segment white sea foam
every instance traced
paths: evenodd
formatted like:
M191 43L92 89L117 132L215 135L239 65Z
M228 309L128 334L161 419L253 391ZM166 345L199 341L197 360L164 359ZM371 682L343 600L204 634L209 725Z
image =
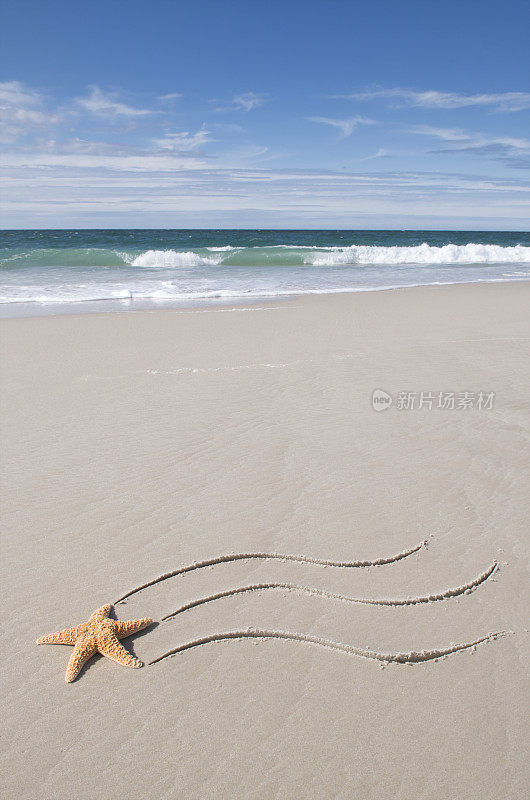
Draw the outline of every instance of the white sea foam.
M225 252L239 250L243 248L239 248L227 245L228 246L211 247L209 247L205 248L209 251L214 252Z
M214 266L221 263L222 257L211 257L200 255L192 251L185 251L181 252L173 250L149 250L132 259L129 263L135 267L150 267L161 268L207 266Z
M95 284L82 286L78 285L67 288L22 286L0 295L0 305L11 304L36 303L47 305L102 301L151 301L155 303L190 302L208 300L242 300L274 298L308 295L326 295L356 292L381 291L416 287L424 285L439 286L452 285L460 283L500 283L512 280L525 280L521 277L492 277L470 278L466 276L445 281L431 280L424 282L413 281L391 282L363 285L348 284L338 287L329 287L321 286L312 288L280 286L275 288L256 287L244 290L234 289L203 289L189 290L165 287L164 283L150 287L140 284L132 284L128 287L100 287Z
M472 243L464 245L455 245L451 244L438 247L424 243L418 246L375 246L357 245L341 248L330 248L317 254L313 253L304 256L304 263L314 266L331 266L345 264L388 265L411 264L422 264L426 265L530 263L530 247L520 245L512 246L488 245Z
M128 287L109 287L105 285L89 284L91 285L74 285L70 287L60 286L28 286L10 287L9 292L0 294L0 304L15 303L31 303L56 304L80 302L130 300L135 296Z
M243 265L247 254L249 263L254 266L271 265L272 251L290 251L293 255L293 264L312 266L369 265L379 266L410 265L522 264L530 262L530 247L522 245L511 246L471 243L463 245L432 246L425 243L415 246L381 246L357 245L342 247L329 247L281 245L248 248L231 246L207 247L204 252L167 250L149 250L135 256L122 255L127 263L135 267L169 268L209 266L217 266L235 254Z

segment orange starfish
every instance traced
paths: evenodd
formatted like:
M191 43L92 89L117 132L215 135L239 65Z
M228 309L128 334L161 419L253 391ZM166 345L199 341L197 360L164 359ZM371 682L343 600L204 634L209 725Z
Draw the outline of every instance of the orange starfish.
M125 666L136 668L143 666L142 662L133 656L117 641L143 629L152 623L152 618L146 618L128 621L113 620L109 618L109 613L112 607L109 603L94 611L88 621L74 627L41 637L37 640L36 644L60 644L73 645L74 649L68 665L65 677L65 682L71 682L75 680L87 660L97 652Z

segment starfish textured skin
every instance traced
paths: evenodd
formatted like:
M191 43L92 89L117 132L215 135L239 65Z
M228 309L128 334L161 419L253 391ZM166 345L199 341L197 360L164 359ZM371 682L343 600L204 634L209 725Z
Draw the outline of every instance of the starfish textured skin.
M126 621L109 619L109 615L112 605L107 604L93 612L88 621L77 626L44 636L37 640L36 644L62 644L75 646L69 662L65 677L65 682L72 682L77 677L87 660L98 652L122 665L135 668L143 667L143 663L132 655L122 646L118 640L129 636L147 627L152 623L152 619L148 618Z

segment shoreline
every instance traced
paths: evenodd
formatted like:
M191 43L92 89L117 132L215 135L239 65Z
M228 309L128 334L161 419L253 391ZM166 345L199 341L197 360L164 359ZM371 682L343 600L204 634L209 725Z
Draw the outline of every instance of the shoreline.
M351 289L340 289L325 291L314 291L296 292L273 295L256 295L246 299L244 295L234 297L196 298L195 299L158 301L154 298L100 299L77 301L70 301L62 303L46 302L18 302L0 303L0 320L23 318L32 318L98 314L137 313L145 311L181 311L203 309L250 307L260 304L276 302L282 303L305 297L366 294L376 292L390 292L422 288L456 286L469 286L489 284L509 284L530 283L530 278L511 278L487 279L476 281L439 282Z

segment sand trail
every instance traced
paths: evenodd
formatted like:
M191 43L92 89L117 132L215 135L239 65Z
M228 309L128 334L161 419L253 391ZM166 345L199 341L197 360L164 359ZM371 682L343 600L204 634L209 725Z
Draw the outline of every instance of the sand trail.
M422 596L403 598L358 598L331 592L314 587L282 582L259 583L233 588L194 600L185 604L176 610L162 617L162 621L166 621L186 611L198 606L224 598L244 593L271 590L288 590L328 599L360 604L393 607L401 607L442 601L472 592L485 582L497 569L497 563L493 562L487 569L471 581L459 587L447 589L439 593Z
M425 662L438 659L461 651L471 649L486 642L495 640L500 637L506 635L505 631L493 632L467 643L453 644L445 648L397 653L384 653L326 639L308 634L275 630L257 629L248 628L243 630L220 632L198 638L180 645L149 662L148 667L184 651L214 642L235 639L276 639L289 640L307 643L351 655L388 663L412 664Z
M330 567L345 568L362 568L392 564L413 554L427 546L427 539L416 545L391 556L377 558L373 560L341 561L327 560L309 556L262 552L227 554L201 561L192 563L162 575L129 591L114 601L113 605L117 605L137 593L157 584L179 575L219 564L252 559L291 561L293 562L313 564Z

